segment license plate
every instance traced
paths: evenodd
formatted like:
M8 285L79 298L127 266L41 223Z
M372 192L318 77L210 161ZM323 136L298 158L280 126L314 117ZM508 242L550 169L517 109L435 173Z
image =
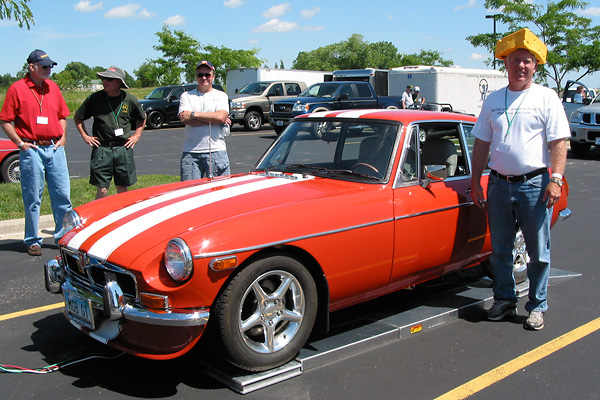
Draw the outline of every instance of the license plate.
M90 329L94 330L94 322L91 301L83 298L69 291L64 291L65 302L67 313L67 315L78 323Z
M600 137L597 137L595 140L595 144L596 146L600 145Z
M277 126L283 126L284 122L280 120L277 120L276 123Z

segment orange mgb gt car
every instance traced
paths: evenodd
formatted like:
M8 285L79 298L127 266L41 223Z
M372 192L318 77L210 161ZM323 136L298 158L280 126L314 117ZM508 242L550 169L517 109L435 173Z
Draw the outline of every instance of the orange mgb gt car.
M313 330L327 325L328 313L483 262L491 253L485 210L473 206L470 196L472 130L476 117L457 113L411 110L360 110L315 113L296 118L248 174L182 182L128 192L79 206L65 217L64 229L69 232L60 240L60 256L45 265L46 289L64 295L66 317L79 330L108 345L134 355L154 359L170 359L188 352L208 329L228 361L246 370L259 371L282 365L295 357ZM515 242L515 267L523 267L527 258L523 244ZM566 211L566 195L554 212Z

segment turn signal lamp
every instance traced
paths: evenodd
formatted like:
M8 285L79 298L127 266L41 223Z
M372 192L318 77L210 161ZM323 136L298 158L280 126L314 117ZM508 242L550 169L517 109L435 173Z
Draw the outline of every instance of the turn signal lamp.
M233 256L230 257L214 259L210 262L210 268L214 270L215 271L221 271L229 269L234 268L237 266L237 257Z
M140 302L144 307L156 309L167 309L169 304L167 296L159 295L148 293L140 293Z

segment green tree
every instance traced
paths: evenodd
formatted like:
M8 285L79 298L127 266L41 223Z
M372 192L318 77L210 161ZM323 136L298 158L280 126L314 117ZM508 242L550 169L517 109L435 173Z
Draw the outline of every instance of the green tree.
M20 29L25 25L29 29L34 23L33 14L27 4L31 0L0 0L0 20L13 19L18 22Z
M538 66L536 80L545 83L550 79L554 82L557 88L562 88L562 81L568 73L580 72L579 80L587 75L600 70L600 27L591 25L592 21L577 14L576 11L583 9L587 6L587 2L576 0L547 1L546 4L533 4L527 0L485 0L485 7L489 9L502 10L496 17L497 21L509 26L506 33L498 33L496 39L492 33L469 36L466 38L474 47L482 46L492 53L497 39L527 26L548 45L547 64Z
M159 86L159 68L155 64L150 61L146 61L145 63L141 64L137 70L133 70L141 87L150 87Z
M196 81L195 72L195 67L200 60L209 60L216 67L216 82L225 83L227 69L247 67L259 67L263 61L255 56L260 51L256 49L248 50L234 50L221 46L206 45L202 46L198 40L182 31L178 30L171 31L165 24L160 32L155 33L159 39L159 45L153 46L155 50L162 52L163 56L157 59L149 60L148 64L152 65L154 69L146 64L140 73L145 75L144 80L148 81L155 79L159 85L176 84L181 82L183 76L189 82Z
M345 69L352 69L373 68L386 69L408 65L441 65L448 66L453 65L453 61L443 59L440 52L422 49L420 53L407 55L399 53L397 48L390 42L383 41L372 43L366 42L361 34L354 34L345 41L324 46L311 51L299 53L293 64L293 69L301 69L331 71Z

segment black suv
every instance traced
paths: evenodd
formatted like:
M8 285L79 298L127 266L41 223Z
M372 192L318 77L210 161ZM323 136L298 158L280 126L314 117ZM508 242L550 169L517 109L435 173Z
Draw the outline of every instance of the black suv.
M148 129L157 129L166 123L179 122L178 113L180 97L184 91L189 91L197 88L197 83L188 83L188 84L165 86L156 88L143 99L138 101L146 113L147 117L146 125ZM213 88L219 90L224 91L222 87L217 84L213 84Z

